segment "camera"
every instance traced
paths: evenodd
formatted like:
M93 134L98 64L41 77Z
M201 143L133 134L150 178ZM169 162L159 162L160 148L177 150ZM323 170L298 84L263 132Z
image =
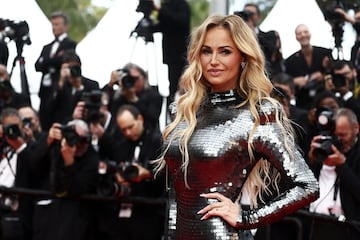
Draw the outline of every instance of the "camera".
M62 134L63 138L66 140L67 144L68 145L72 147L79 143L89 143L90 141L90 137L83 137L78 135L77 133L74 125L63 125L60 127Z
M62 125L60 129L61 129L62 134L63 138L65 138L67 143L69 146L73 146L77 144L79 135L76 132L75 126Z
M119 184L116 180L114 176L114 173L121 171L119 166L116 162L112 161L107 161L105 162L101 162L101 163L98 170L100 175L100 181L98 185L97 193L102 196L114 196L121 197L125 196L130 195L131 191L131 190L130 186L124 185Z
M15 41L17 45L22 45L26 44L30 46L31 42L29 34L29 27L27 22L25 21L13 21L8 19L4 19L0 18L0 30L4 37L8 37L10 40L14 40Z
M80 77L82 75L81 68L79 65L73 65L69 67L70 71L70 75L75 78L78 77Z
M129 89L133 87L134 87L135 83L137 79L132 76L131 77L130 70L126 68L121 68L123 69L118 69L117 71L119 75L119 81L120 81L123 88L125 89Z
M138 168L135 166L131 164L133 163L126 161L128 162L123 162L119 164L117 162L113 161L107 161L106 164L106 166L104 170L107 173L113 173L118 172L126 181L130 182L135 178L138 176L139 172L138 173Z
M238 16L242 18L243 20L247 22L252 17L254 13L246 10L242 11L234 11L234 13L233 14Z
M154 42L153 33L153 29L152 29L154 25L153 21L150 16L152 11L154 10L154 6L153 1L149 0L140 0L138 5L136 9L136 12L140 12L144 14L144 17L140 20L135 28L131 33L130 36L132 36L135 32L137 35L137 37L144 37L145 42Z
M334 133L336 125L336 123L333 117L333 111L328 108L325 107L317 109L315 114L317 121L316 123L321 135L321 139L319 141L320 147L314 149L313 153L315 158L315 162L322 163L329 155L333 153L331 146L333 145L340 151L342 151L342 143Z
M88 122L89 123L98 123L102 119L103 115L100 111L100 107L102 106L102 98L103 94L102 91L98 90L93 90L90 92L84 92L82 95L81 100L85 102L85 104L83 116L84 121Z
M346 86L346 77L342 74L332 74L332 82L335 88L338 89L344 86Z
M11 139L16 139L22 135L19 127L18 124L8 124L3 126L3 132L4 136L5 136Z
M30 128L32 124L32 118L30 117L26 118L23 118L22 121L24 127L29 127Z

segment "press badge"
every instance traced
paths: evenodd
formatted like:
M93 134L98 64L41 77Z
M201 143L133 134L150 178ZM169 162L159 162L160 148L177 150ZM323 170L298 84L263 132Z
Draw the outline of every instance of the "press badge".
M120 209L119 214L119 218L130 218L132 214L132 210L133 204L129 203L122 203Z

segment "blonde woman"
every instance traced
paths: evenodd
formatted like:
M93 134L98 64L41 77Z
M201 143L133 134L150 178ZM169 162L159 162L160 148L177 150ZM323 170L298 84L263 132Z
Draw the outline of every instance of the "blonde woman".
M172 123L168 125L163 134L164 140L164 154L158 161L158 171L165 167L169 173L169 186L170 190L168 235L166 239L202 239L206 240L219 239L253 239L248 230L278 220L282 217L308 204L316 198L318 193L318 184L295 145L289 121L286 117L280 104L270 96L273 86L264 73L264 57L253 33L240 17L234 15L226 16L213 16L209 17L193 34L188 51L189 65L182 77L184 92L177 101L176 115Z

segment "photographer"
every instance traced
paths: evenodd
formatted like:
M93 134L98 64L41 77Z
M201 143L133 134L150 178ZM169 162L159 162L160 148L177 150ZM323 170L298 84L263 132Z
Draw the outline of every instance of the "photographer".
M159 121L162 105L162 97L155 87L151 87L148 82L148 76L144 69L137 65L132 63L128 63L121 69L113 71L112 70L110 82L102 89L109 95L109 108L112 115L115 115L120 107L125 104L131 104L137 107L147 122L153 127L159 127Z
M306 110L310 109L313 103L315 96L324 89L324 81L323 75L329 67L329 63L332 58L331 53L331 49L329 49L317 46L313 46L310 41L311 39L311 33L307 25L301 24L300 23L295 29L295 36L300 45L301 49L292 54L285 60L286 72L293 77L296 86L296 90L295 94L297 99L296 104L297 106Z
M67 199L62 199L62 197L76 197L95 193L98 180L98 173L97 173L99 158L90 143L90 132L87 124L82 120L77 119L69 122L65 125L54 123L50 129L47 138L42 138L39 142L37 151L44 155L36 160L38 162L33 162L32 166L34 173L33 178L37 179L37 189L51 190L58 198L50 199L42 197L37 198L35 202L34 221L34 240L74 239L79 240L84 239L92 239L94 223L93 206L91 202Z
M10 80L10 76L5 65L0 64L0 111L4 108L9 107L16 108L16 109L22 106L30 106L30 102L28 98L24 94L16 92L11 84Z
M285 71L284 61L281 50L281 40L278 32L273 30L265 32L260 29L259 25L261 22L261 13L260 9L258 5L253 3L246 3L244 6L243 11L235 11L234 14L240 16L254 32L257 35L259 43L264 53L266 60L266 68L270 77L272 78L272 76Z
M168 67L169 93L167 101L167 106L169 106L171 102L175 100L175 95L178 89L178 83L185 67L187 65L186 52L188 44L190 30L191 12L189 4L186 0L165 0L159 5L154 4L154 8L158 13L158 24L153 27L153 32L162 32L162 37L163 61Z
M27 188L32 187L32 179L30 173L30 163L32 160L32 148L31 143L26 143L24 139L24 134L22 130L22 122L19 114L17 110L13 108L6 108L2 110L0 117L1 124L0 133L0 152L1 156L0 167L0 186ZM0 198L0 215L1 219L0 234L0 239L9 239L18 240L31 239L32 225L31 221L33 208L31 197L24 195L20 195L1 193Z
M323 142L324 137L320 135L314 137L312 140L309 153L309 157L316 176L318 177L320 186L320 197L310 205L310 211L331 216L338 217L344 216L348 220L360 220L360 160L359 125L356 115L350 109L340 108L335 114L333 119L331 113L328 118L331 131L334 135L328 143ZM359 229L343 224L335 224L323 221L313 220L312 233L310 239L326 239L330 240L334 239L358 239L359 233ZM328 154L318 154L325 152ZM325 123L324 119L320 122ZM325 151L319 151L320 149Z
M356 98L356 94L358 94L359 90L358 84L356 80L356 71L352 66L351 62L344 60L335 60L330 63L331 69L331 73L324 76L325 89L333 92L338 95L338 99L341 106L348 108L354 111L360 120L360 99Z
M52 123L57 122L63 124L70 120L74 109L78 101L80 101L83 93L92 91L93 90L99 90L99 84L95 81L82 76L81 67L81 61L79 56L73 50L68 50L63 53L60 75L56 86L51 90L51 97L49 97L40 109L40 121L42 125L42 128L45 132L49 129ZM47 115L43 114L47 113Z
M95 90L88 93L84 93L82 100L78 102L74 110L73 115L73 119L82 119L88 123L90 130L92 138L91 142L93 147L98 153L101 159L113 159L116 157L112 155L111 146L113 143L112 141L117 139L113 139L114 133L117 132L114 126L114 122L112 119L112 115L108 108L108 98L107 94L99 90Z
M52 42L44 46L35 64L35 70L42 73L41 82L39 89L39 94L40 102L39 111L40 117L42 124L42 128L47 131L50 127L52 122L46 116L53 114L50 112L48 112L45 106L48 100L48 99L52 97L52 91L54 87L56 87L59 78L63 57L64 51L71 49L75 51L76 46L76 42L69 38L67 33L69 25L69 19L67 15L60 11L58 11L51 14L50 19L52 27L53 34L55 38Z
M18 111L22 120L25 140L26 142L30 141L34 141L38 139L42 133L40 122L38 114L36 110L30 106L23 106L18 109Z
M156 158L161 147L161 134L158 129L154 129L147 124L139 110L134 105L122 105L118 111L116 118L117 125L125 137L122 141L113 142L113 150L116 157L117 166L116 179L118 184L122 186L129 186L131 191L130 195L135 196L155 199L163 196L165 188L163 176L157 176L156 180L154 178L150 161ZM165 208L161 205L154 205L121 203L119 206L109 209L109 206L103 206L110 211L100 211L100 230L108 239L127 240L136 239L159 240L162 236L164 225L164 214ZM138 226L142 226L140 232Z
M342 8L335 8L334 11L345 21L350 23L353 27L356 33L356 36L354 44L351 49L351 63L353 64L357 71L357 80L360 84L360 12L358 9L355 13L354 17L352 17Z

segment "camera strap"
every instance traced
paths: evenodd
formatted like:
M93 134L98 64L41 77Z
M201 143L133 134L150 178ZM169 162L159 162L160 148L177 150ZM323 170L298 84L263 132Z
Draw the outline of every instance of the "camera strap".
M339 191L339 189L340 179L338 175L334 183L334 193L333 198L334 202L336 202L338 193Z

